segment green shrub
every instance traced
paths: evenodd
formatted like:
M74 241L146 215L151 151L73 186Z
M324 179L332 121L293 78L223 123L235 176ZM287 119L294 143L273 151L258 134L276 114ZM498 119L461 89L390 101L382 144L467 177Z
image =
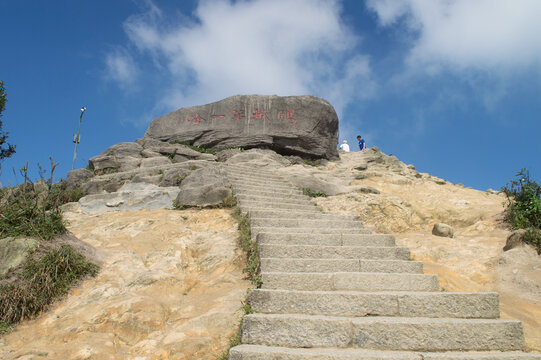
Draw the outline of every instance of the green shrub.
M531 227L527 229L526 228L526 232L523 237L523 241L533 246L537 250L538 254L541 254L541 231L540 229L532 228Z
M46 208L48 210L53 209L67 203L72 202L76 202L80 200L85 194L79 186L69 189L65 181L61 180L61 181L51 185L47 199Z
M308 196L311 197L326 197L329 196L325 193L321 191L314 191L308 188L303 188L303 194Z
M44 172L38 164L41 180L34 183L28 178L28 164L20 170L24 183L14 188L3 189L0 192L0 238L11 236L23 236L36 237L47 240L66 231L61 214L60 206L66 203L77 201L86 194L78 187L68 189L66 181L62 181L52 184L54 171L57 166L50 157L51 163L51 172L48 181L43 178Z
M48 191L42 192L36 191L31 184L25 184L18 187L14 192L9 193L3 192L3 196L0 200L0 238L11 236L22 236L37 237L45 240L49 240L56 235L64 233L66 230L62 219L61 212L58 206L54 207L55 201Z
M0 335L1 335L11 330L12 329L11 325L5 322L1 321L0 322Z
M41 181L33 183L28 177L28 164L20 170L24 183L14 188L4 189L0 192L0 238L11 236L28 236L47 240L66 231L61 214L60 205L70 202L78 201L84 194L80 188L68 189L67 184L63 181L52 184L54 170L58 164L54 164L51 157L51 174L48 180L43 179L44 171L40 170Z
M6 331L10 325L38 314L47 309L54 300L66 294L72 285L85 276L95 276L98 271L98 266L89 262L70 245L64 245L57 248L50 248L41 256L30 256L24 266L17 274L18 279L14 282L0 285L0 327Z
M505 213L505 220L510 224L513 229L526 229L527 231L524 241L537 248L538 253L541 253L541 186L530 177L529 171L523 168L515 176L502 190L507 195L507 207Z

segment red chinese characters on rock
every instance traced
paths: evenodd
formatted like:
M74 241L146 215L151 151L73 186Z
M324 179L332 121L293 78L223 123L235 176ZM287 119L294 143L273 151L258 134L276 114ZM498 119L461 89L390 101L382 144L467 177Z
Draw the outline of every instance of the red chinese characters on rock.
M267 117L267 113L266 113L265 109L256 109L255 112L252 113L252 119L256 120L257 119L263 119L267 118L268 122L269 123L270 123L270 119L271 118Z
M232 110L233 119L237 121L242 120L244 120L246 118L244 110Z
M285 110L279 110L277 116L278 120L288 121L291 125L294 125L296 123L296 119L293 116L293 111L292 109L289 109Z
M287 121L291 125L296 124L296 120L292 109L285 110L281 110L277 112L276 117L277 121ZM257 108L251 114L251 119L254 120L259 120L257 119L265 120L265 118L270 125L272 116L270 110ZM235 109L231 111L232 115L232 120L238 121L247 119L246 111L244 110ZM191 116L188 121L191 121L198 125L200 120L206 120L198 114L194 115L196 116ZM226 117L224 115L212 114L214 115L209 115L211 119L222 118Z
M198 113L195 115L191 115L189 119L186 121L194 123L197 127L202 119L204 121L207 119L205 119Z

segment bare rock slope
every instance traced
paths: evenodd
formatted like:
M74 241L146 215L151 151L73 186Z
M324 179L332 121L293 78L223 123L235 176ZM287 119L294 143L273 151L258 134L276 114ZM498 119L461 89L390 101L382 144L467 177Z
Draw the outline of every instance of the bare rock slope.
M65 213L71 231L80 239L96 248L102 261L101 270L97 277L84 282L65 299L54 306L51 311L37 318L18 325L15 331L0 338L0 358L6 359L216 359L225 349L240 319L240 308L249 284L242 273L243 261L236 244L237 225L230 215L230 210L190 210L178 211L160 210L120 211L87 215L81 211Z
M442 287L449 291L498 291L502 318L522 321L527 349L541 351L541 265L539 256L527 245L502 252L509 232L501 220L504 198L496 193L473 190L415 170L414 166L406 164L373 148L360 153L341 153L338 161L321 161L314 167L295 156L282 156L270 150L225 151L214 155L197 153L182 144L168 144L157 140L145 139L113 147L94 159L94 174L79 169L71 175L73 183L80 182L88 195L79 202L65 207L70 231L97 249L102 262L102 271L96 278L87 280L48 313L18 326L16 330L0 339L0 357L7 359L69 358L214 359L225 349L241 318L239 310L249 285L242 273L242 257L236 245L237 229L228 209L172 211L171 200L183 201L182 205L207 205L210 190L219 189L214 206L232 191L228 184L241 184L247 193L236 196L251 213L254 233L264 232L270 226L283 232L274 236L273 241L333 241L333 227L348 226L360 233L364 231L396 235L395 262L389 260L387 271L400 267L423 279L419 284L432 291L436 274ZM316 265L327 270L340 266L345 274L331 280L345 288L351 283L351 268L363 267L367 272L382 272L381 264L348 260L312 261L317 254L294 248L262 246L263 255L269 255L262 266L268 269L301 266L306 272ZM272 274L265 277L267 292L280 296L277 286L318 287L330 286L330 277L322 275L319 283L308 282L305 277ZM446 223L454 229L454 238L435 236L431 233L434 223ZM315 206L302 195L302 188L330 195L314 199L325 213L314 212ZM302 231L318 228L324 235L311 234L303 239L289 233L302 222L308 226ZM369 240L389 244L391 236L368 234ZM299 261L287 260L286 250L308 258ZM405 263L410 254L404 248L409 246L413 259L424 261L424 276L418 261ZM237 179L230 170L237 168L249 172ZM297 359L300 355L293 350L279 358ZM273 211L278 196L290 198ZM364 284L378 286L378 279L363 278ZM271 174L263 178L249 175L259 170ZM293 218L292 213L307 214L309 219ZM307 304L300 288L298 304ZM333 353L320 353L320 359L333 358ZM283 318L270 316L263 320L281 322ZM374 324L355 322L370 331ZM340 244L358 240L339 237ZM262 190L272 180L274 189ZM324 307L326 299L322 296L317 304ZM328 326L342 326L334 319ZM399 276L394 281L397 287L402 284ZM258 302L257 292L250 296ZM213 184L209 190L206 178ZM272 260L279 254L286 257Z

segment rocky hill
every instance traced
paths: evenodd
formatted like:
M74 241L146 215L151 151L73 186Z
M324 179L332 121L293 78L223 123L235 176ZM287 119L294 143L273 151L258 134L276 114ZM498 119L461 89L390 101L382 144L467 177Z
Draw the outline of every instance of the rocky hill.
M227 209L203 210L116 210L114 206L84 211L88 199L83 198L79 203L65 207L69 228L77 237L98 249L102 260L102 270L98 277L85 282L49 313L20 325L14 332L0 339L0 353L5 359L32 358L91 358L95 356L115 358L159 355L177 359L215 358L227 345L229 336L234 333L241 314L239 310L249 284L242 273L242 257L235 243L237 235L236 225ZM499 291L502 317L521 320L524 325L526 343L529 349L541 350L541 262L535 251L526 244L503 253L506 239L510 232L501 221L503 197L500 193L475 191L423 173L374 148L361 153L341 153L340 161L322 161L318 166L308 165L296 158L284 157L269 150L253 150L236 153L225 164L245 164L271 170L296 186L322 192L330 196L314 198L324 212L356 216L377 233L395 233L399 244L410 247L414 259L424 261L426 273L436 273L446 291ZM432 226L440 221L453 226L454 238L431 235Z
M243 113L259 113L263 107L281 121L274 130L278 148L228 149L213 146L208 129L189 139L162 139L157 135L164 125L154 126L144 139L115 145L90 160L89 168L72 171L67 178L68 186L78 186L87 194L82 199L63 207L69 230L77 237L94 248L102 269L96 277L85 281L47 313L21 324L12 332L0 338L0 357L4 359L218 359L237 330L248 289L253 288L243 272L245 258L237 243L239 231L230 206L234 194L251 217L253 234L266 233L271 226L276 240L286 241L303 237L294 226L312 223L302 231L310 234L319 229L322 235L308 235L304 241L344 241L342 232L356 232L375 241L394 242L394 237L375 234L395 234L398 260L385 266L404 266L409 274L424 271L411 277L424 279L420 286L438 287L435 273L444 292L499 292L501 318L519 320L523 323L526 350L541 351L541 261L535 250L527 245L520 245L504 252L503 248L511 232L502 221L504 196L496 191L478 191L423 173L374 147L361 152L333 154L329 144L336 146L334 137L319 150L318 160L301 158L311 146L309 138L300 149L290 142L296 135L285 135L282 129L289 103L273 99L235 98L226 102L193 110L204 119L241 108L235 101L243 101ZM255 298L277 284L284 284L280 276L291 276L284 286L312 286L294 279L294 275L268 273L263 275L264 291L252 296L254 308L261 304ZM307 270L313 265L348 267L351 261L332 259L317 261L309 259L298 262ZM297 264L293 259L276 261L264 254L266 268L281 268ZM384 273L382 279L403 268L382 270L383 265L368 261L368 273ZM187 110L165 117L177 122L192 114ZM446 223L447 234L433 235L433 229L436 223ZM488 318L497 317L497 307L471 311L489 311ZM334 136L334 114L331 110L328 132ZM307 354L288 352L292 359L304 359ZM308 98L287 101L317 101L319 106L327 107L325 102ZM207 139L206 148L195 142L201 138ZM279 198L287 198L279 207L273 207ZM256 327L257 315L246 321ZM259 135L253 137L248 127L250 145ZM264 251L286 251L267 246ZM251 337L249 329L245 329L244 339ZM303 114L296 106L291 113ZM332 235L336 225L340 235ZM271 135L262 146L273 141ZM513 352L517 358L527 358Z

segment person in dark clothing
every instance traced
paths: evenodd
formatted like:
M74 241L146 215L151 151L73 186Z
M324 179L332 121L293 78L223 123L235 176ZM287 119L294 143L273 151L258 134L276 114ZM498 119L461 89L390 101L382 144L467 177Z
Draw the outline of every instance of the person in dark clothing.
M359 146L360 151L364 150L366 146L365 140L359 135L358 134L357 138Z

